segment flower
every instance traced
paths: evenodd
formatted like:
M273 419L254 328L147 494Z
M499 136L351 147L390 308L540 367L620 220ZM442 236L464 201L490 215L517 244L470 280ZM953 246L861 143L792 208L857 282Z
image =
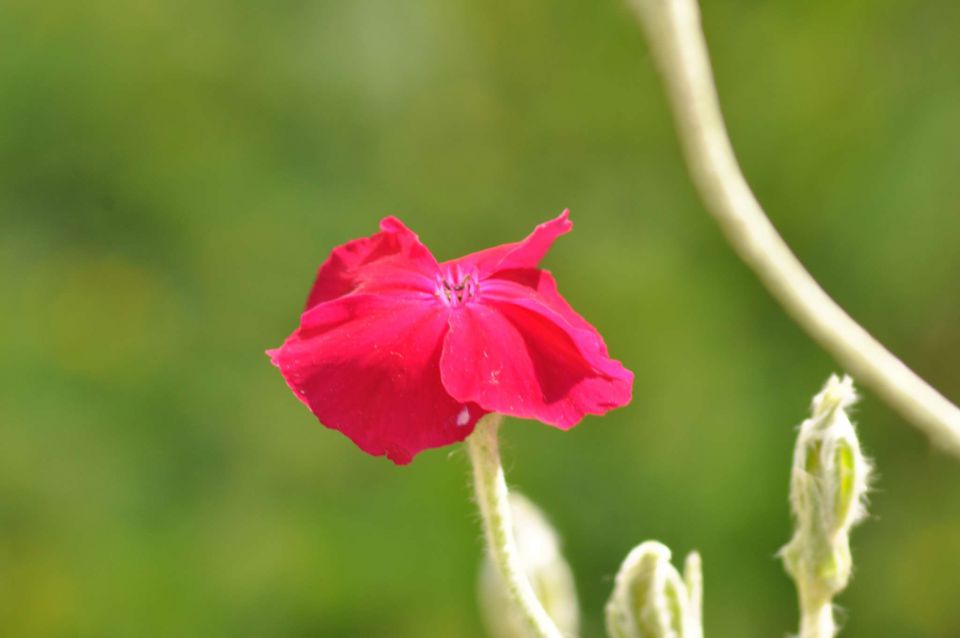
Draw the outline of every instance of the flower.
M398 218L382 219L380 232L336 247L319 269L297 330L277 349L266 352L293 391L325 426L341 431L369 455L385 455L397 464L406 464L420 451L454 443L467 438L479 418L490 412L538 420L564 430L574 426L587 414L601 414L630 402L633 374L610 356L600 334L561 298L552 274L536 267L556 238L573 228L566 210L559 217L540 225L524 241L502 245L441 263Z

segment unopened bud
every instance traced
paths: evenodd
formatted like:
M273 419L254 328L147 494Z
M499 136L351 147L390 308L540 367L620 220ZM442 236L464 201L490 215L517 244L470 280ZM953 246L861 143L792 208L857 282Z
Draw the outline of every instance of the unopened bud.
M606 627L612 638L703 638L701 619L702 581L700 558L698 554L692 553L687 557L683 579L670 562L671 552L666 546L654 541L647 541L632 550L618 572L613 593L606 607Z
M575 636L579 629L579 611L573 574L562 555L558 536L538 507L522 495L512 490L510 500L514 535L523 569L544 609L564 636ZM479 591L481 608L490 638L526 638L530 635L527 622L515 611L496 568L487 557L481 570Z
M849 580L852 568L848 533L865 515L865 502L871 468L869 461L862 454L855 430L845 410L857 400L851 377L845 376L842 380L833 375L812 403L812 416L801 424L794 455L791 475L790 498L795 530L791 540L781 553L786 569L797 585L802 605L808 608L828 604L834 595L845 588Z

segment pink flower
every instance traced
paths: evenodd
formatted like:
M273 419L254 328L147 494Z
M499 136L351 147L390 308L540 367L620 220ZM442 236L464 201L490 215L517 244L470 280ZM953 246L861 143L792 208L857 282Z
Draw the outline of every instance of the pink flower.
M341 431L364 451L405 465L420 451L461 441L469 435L478 419L489 411L539 421L568 430L588 414L601 414L630 402L633 374L609 356L601 335L563 300L550 273L536 267L556 238L573 228L566 210L558 218L540 225L522 242L501 245L441 264L404 224L392 216L381 221L381 232L337 247L320 268L297 329L280 348L267 352L291 388L325 426Z

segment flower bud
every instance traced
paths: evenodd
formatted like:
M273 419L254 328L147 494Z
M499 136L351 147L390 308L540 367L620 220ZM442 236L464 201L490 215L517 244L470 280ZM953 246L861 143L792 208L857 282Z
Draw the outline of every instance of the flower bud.
M577 635L579 628L579 611L573 574L561 553L558 536L538 507L525 497L512 490L510 497L513 530L523 570L547 613L565 636ZM511 604L499 574L492 562L486 557L480 573L479 593L481 609L490 638L527 638L529 634L528 625Z
M670 562L671 552L666 546L654 541L647 541L632 550L618 572L613 593L606 607L606 626L611 638L703 638L701 618L702 582L700 556L694 552L687 556L684 579Z
M855 430L845 410L857 400L851 377L846 376L841 380L834 374L813 401L812 416L801 424L794 454L790 490L791 509L794 521L794 536L781 553L786 569L797 585L803 607L811 608L828 604L834 595L846 587L851 573L852 565L849 544L849 532L865 515L865 500L872 466L861 452Z

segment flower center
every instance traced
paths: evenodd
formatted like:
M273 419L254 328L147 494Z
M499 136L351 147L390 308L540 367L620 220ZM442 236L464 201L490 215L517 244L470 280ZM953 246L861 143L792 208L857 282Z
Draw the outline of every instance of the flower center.
M437 282L436 295L447 307L456 307L462 305L476 296L479 291L479 277L476 271L464 274L459 267L437 275Z

